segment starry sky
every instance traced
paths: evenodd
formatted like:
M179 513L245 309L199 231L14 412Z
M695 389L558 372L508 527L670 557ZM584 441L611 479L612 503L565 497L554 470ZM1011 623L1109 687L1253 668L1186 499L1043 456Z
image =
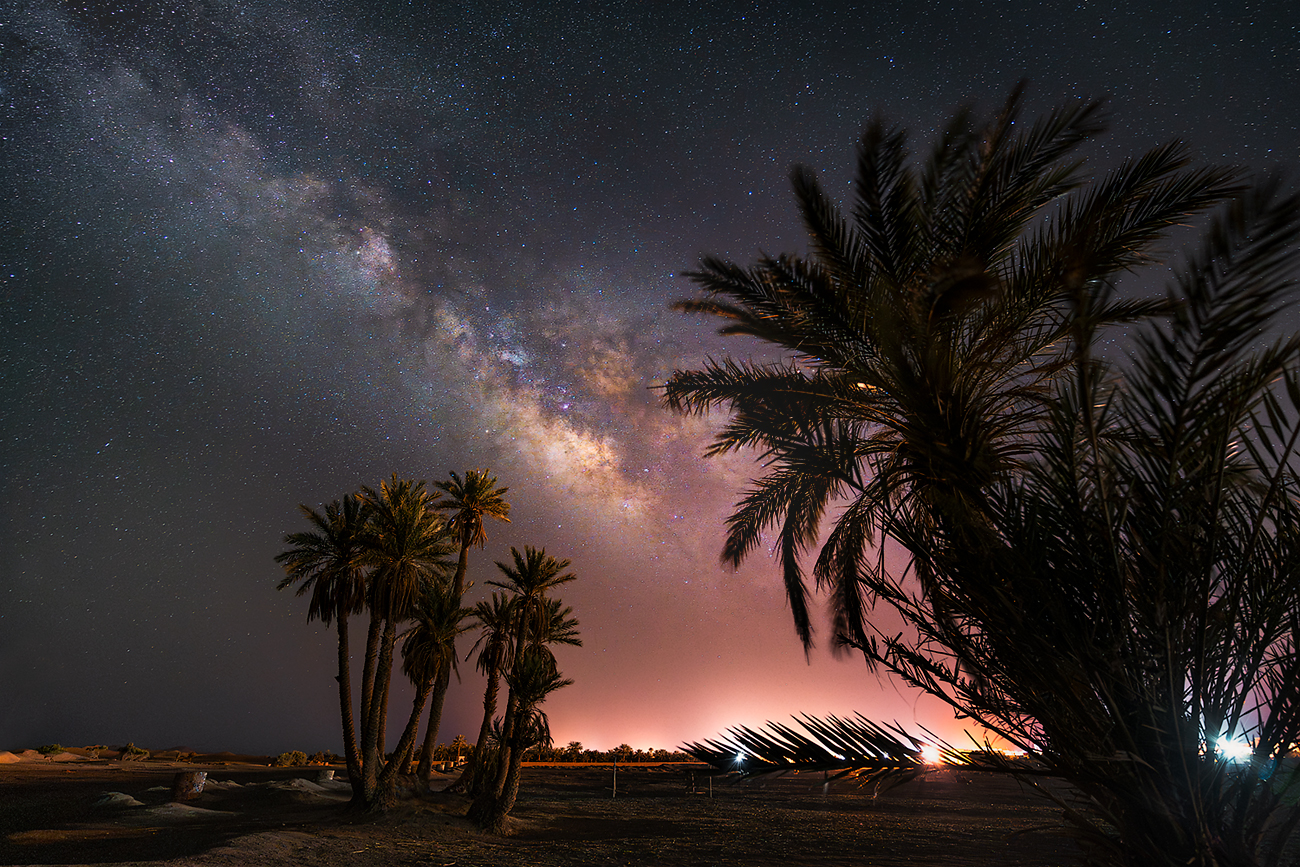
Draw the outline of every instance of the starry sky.
M98 743L254 751L339 749L332 631L306 621L306 601L276 590L283 535L306 528L296 505L317 506L392 475L429 480L488 466L510 490L513 523L489 525L489 547L472 555L473 600L512 546L533 545L570 560L579 578L561 594L581 620L585 647L558 652L562 671L577 682L546 704L558 742L662 748L800 712L864 714L961 738L952 714L828 652L826 638L806 660L792 629L774 563L760 554L736 573L718 564L724 517L754 469L748 458L704 461L702 451L719 419L682 419L659 407L654 386L711 355L758 351L668 308L692 289L680 275L707 253L749 262L760 252L801 251L803 241L786 177L795 162L815 167L833 196L847 197L854 141L875 110L912 129L918 149L959 104L994 108L1018 79L1029 78L1032 112L1075 98L1110 97L1112 130L1088 151L1097 172L1170 137L1187 140L1199 160L1268 170L1300 163L1300 14L1277 2L770 2L373 3L207 0L184 3L17 0L0 4L0 478L0 748ZM447 702L442 741L477 732L482 683L467 663ZM404 717L409 690L395 692L392 717Z

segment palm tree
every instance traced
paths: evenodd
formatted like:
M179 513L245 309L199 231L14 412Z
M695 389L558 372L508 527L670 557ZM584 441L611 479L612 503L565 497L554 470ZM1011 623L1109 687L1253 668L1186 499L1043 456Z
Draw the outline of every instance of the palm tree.
M541 645L553 614L547 594L555 588L576 578L575 574L564 572L570 565L569 559L558 559L546 554L545 549L535 549L527 545L522 555L515 547L511 548L512 565L495 562L505 580L488 580L487 584L504 589L513 594L515 620L514 639L516 644L515 659L521 655L525 644Z
M749 269L711 257L690 275L705 294L679 307L723 318L722 333L753 336L788 353L784 360L761 364L726 359L671 375L664 397L669 407L694 414L725 406L733 413L707 454L755 448L764 454L767 470L729 520L723 559L737 565L773 530L796 631L807 647L812 641L809 594L800 558L817 543L828 504L845 504L813 568L817 582L830 588L836 638L865 642L871 635L864 618L879 566L865 553L894 515L926 520L938 509L981 509L987 485L1022 465L1052 385L1074 362L1073 337L1083 323L1128 322L1153 310L1153 303L1117 301L1104 291L1118 275L1143 263L1149 249L1174 225L1221 200L1234 186L1231 172L1187 169L1187 152L1176 144L1157 148L1087 189L1071 153L1101 130L1098 102L1064 107L1028 125L1018 124L1020 89L988 127L975 127L968 111L957 114L920 170L909 168L905 133L877 121L868 126L859 149L855 207L848 218L824 194L811 171L797 166L791 180L810 239L811 255L765 258Z
M363 609L365 596L365 570L361 556L365 518L361 501L353 495L346 495L341 503L337 500L326 506L324 515L305 505L298 506L316 531L287 534L283 542L291 547L275 557L287 573L276 589L283 589L297 582L299 596L311 591L307 620L319 619L327 626L333 621L337 627L339 700L346 760L350 782L359 789L361 779L360 764L353 718L348 621L349 617Z
M513 594L513 637L515 645L512 657L512 665L522 658L526 646L539 646L544 630L550 622L550 612L546 596L551 589L575 579L576 575L563 571L571 564L568 559L559 560L546 554L545 550L526 546L522 555L515 547L511 548L512 565L495 562L506 580L489 580L487 584L505 589ZM502 720L503 736L508 743L511 739L516 719L517 702L513 693L508 693L506 709ZM495 789L499 793L505 781L506 765L498 760L495 775L487 775L481 782L490 786L495 778Z
M459 606L460 597L441 579L426 582L414 613L415 625L406 631L402 645L403 671L416 687L416 708L422 708L426 698L431 696L429 717L421 756L430 756L438 732L446 691L437 689L436 684L440 672L445 668L456 669L455 638L469 628L463 621L472 612ZM426 770L422 758L420 778L427 782L432 768ZM411 726L418 726L419 710L412 714ZM405 757L399 766L404 769L410 762Z
M538 707L550 693L574 683L560 675L552 655L537 647L530 647L515 663L506 677L515 705L515 722L510 733L502 732L501 749L506 753L503 785L495 789L490 788L472 803L469 815L481 828L493 833L503 833L505 821L517 798L522 757L526 749L538 744L549 745L551 738L547 717Z
M458 593L464 593L469 549L473 547L483 547L488 540L483 519L490 518L509 523L510 504L503 499L509 488L496 488L497 479L484 469L467 471L463 480L452 470L451 480L436 482L435 486L448 495L448 499L438 503L438 510L452 513L447 520L448 527L457 537L460 544L460 552L453 586Z
M795 188L812 240L811 256L765 259L753 270L710 259L694 276L707 296L684 307L724 317L726 332L755 336L788 352L786 361L763 365L725 360L672 376L666 402L685 412L727 406L733 415L710 451L760 448L768 469L731 517L724 557L738 563L774 530L797 632L807 645L812 635L801 555L822 538L825 508L842 504L816 560L814 576L830 592L835 639L1023 748L1089 798L1092 814L1066 810L1097 858L1124 864L1252 865L1280 857L1296 820L1278 821L1279 785L1269 781L1300 737L1300 535L1295 447L1300 435L1300 339L1262 347L1294 272L1300 202L1269 189L1237 199L1162 303L1117 301L1113 285L1172 225L1235 192L1229 172L1189 169L1181 147L1161 146L1086 189L1065 157L1098 129L1096 105L1061 109L1017 134L1018 92L998 119L981 131L959 115L920 171L907 167L903 134L873 123L862 142L853 216L841 217L806 171L796 170ZM1093 350L1105 325L1142 319L1132 363L1109 366ZM874 630L867 612L882 601L904 617L914 637ZM1247 766L1234 768L1217 746L1224 734L1250 735L1254 754ZM888 536L910 556L904 576L871 551Z
M459 556L452 587L458 599L465 592L469 548L482 547L488 541L483 519L491 518L508 523L510 504L503 498L509 489L496 487L497 481L486 469L468 471L463 480L453 470L450 481L435 482L435 486L448 495L448 500L438 502L436 507L441 511L451 513L447 519L448 531L458 539L460 546ZM432 775L432 755L437 726L433 724L434 708L440 709L450 685L451 666L449 660L437 677L430 709L430 720L420 757L418 776L427 787Z
M580 644L570 609L547 597L549 591L576 578L574 574L565 572L571 561L548 556L545 551L526 546L523 553L511 547L512 564L495 563L505 579L486 582L511 592L511 639L514 644L510 657L510 672L524 658L526 650L552 658L546 643ZM475 801L470 813L481 818L501 796L506 782L515 741L515 727L521 722L519 698L512 689L507 696L506 708L502 717L498 751L490 757L485 749L478 759L473 781Z
M435 508L435 497L426 492L423 482L400 480L395 475L376 490L364 487L361 495L369 507L371 519L366 539L365 560L372 568L367 601L371 616L368 634L362 701L362 744L363 804L367 810L385 810L391 803L400 762L394 761L381 768L388 695L398 623L410 618L426 581L451 574L449 555L455 549ZM400 759L411 745L400 742L393 755Z
M493 720L496 713L500 678L504 672L509 671L516 654L516 635L521 623L512 598L502 593L494 592L490 600L480 602L473 611L482 631L474 648L482 648L476 662L477 669L485 674L487 680L484 697L484 712L475 751L461 776L448 790L477 792L486 780L495 779L489 759L489 745ZM572 608L555 599L546 599L541 626L532 636L532 645L547 653L550 645L583 646L577 630L580 623L572 616Z
M473 608L473 615L480 629L479 637L470 651L471 656L477 649L476 668L487 677L483 702L484 712L474 751L458 779L446 791L474 791L481 776L479 772L486 767L485 760L496 709L501 674L508 668L513 656L513 633L515 621L512 600L506 593L494 592L488 600L481 601Z

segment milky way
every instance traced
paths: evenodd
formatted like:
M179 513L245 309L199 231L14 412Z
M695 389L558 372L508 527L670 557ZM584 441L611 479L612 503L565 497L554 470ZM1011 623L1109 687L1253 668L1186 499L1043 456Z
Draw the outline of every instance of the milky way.
M0 749L56 741L247 749L337 749L330 632L306 622L304 601L274 590L283 535L303 528L296 504L318 505L393 474L432 480L487 466L510 488L513 523L489 527L490 544L471 561L476 594L511 546L534 545L571 560L579 578L563 595L581 620L585 647L560 652L561 668L577 682L548 703L557 740L663 747L797 712L855 712L960 732L948 715L820 648L806 661L789 623L776 570L761 555L735 575L718 565L723 519L751 473L747 457L706 461L700 456L718 419L682 419L660 408L654 388L672 371L726 351L751 355L668 308L691 288L679 275L707 252L742 260L803 245L785 177L794 162L814 166L835 196L847 195L854 137L877 108L924 137L959 103L993 106L1020 77L1030 78L1033 106L1110 94L1115 129L1091 154L1101 166L1171 137L1185 137L1202 160L1271 168L1299 160L1300 48L1296 13L1177 2L1155 12L1096 2L1049 14L1036 3L937 4L743 3L472 4L438 13L407 5L265 2L14 4L0 12L0 180L3 197L0 286L0 684ZM469 667L448 702L444 739L474 731L478 684Z

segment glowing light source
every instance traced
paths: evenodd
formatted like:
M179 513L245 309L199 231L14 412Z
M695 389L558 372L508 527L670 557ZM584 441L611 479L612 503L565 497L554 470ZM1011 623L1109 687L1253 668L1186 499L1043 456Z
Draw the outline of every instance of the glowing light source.
M1221 737L1216 741L1215 748L1226 759L1236 762L1249 760L1253 752L1253 747L1244 739L1228 737Z
M942 764L944 760L941 750L936 745L927 744L922 746L921 751L921 757L924 762L928 764Z

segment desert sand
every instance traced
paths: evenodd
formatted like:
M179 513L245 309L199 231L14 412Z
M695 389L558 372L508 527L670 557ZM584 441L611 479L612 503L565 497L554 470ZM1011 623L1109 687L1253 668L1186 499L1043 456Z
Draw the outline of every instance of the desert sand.
M617 797L611 797L611 766L529 766L526 770L509 837L483 835L461 817L468 804L462 796L442 794L412 797L389 815L361 818L342 812L351 791L344 781L320 781L320 767L278 769L259 764L259 757L197 756L190 762L165 761L46 760L29 756L23 761L0 763L0 864L324 865L554 865L781 865L1051 865L1072 863L1074 848L1066 838L1029 829L1061 827L1058 811L1050 803L1004 778L940 771L876 797L848 783L823 787L821 775L797 775L739 784L698 777L692 794L683 765L619 766ZM171 782L179 769L207 771L205 790L192 801L170 804ZM452 775L442 773L434 783L451 781Z

